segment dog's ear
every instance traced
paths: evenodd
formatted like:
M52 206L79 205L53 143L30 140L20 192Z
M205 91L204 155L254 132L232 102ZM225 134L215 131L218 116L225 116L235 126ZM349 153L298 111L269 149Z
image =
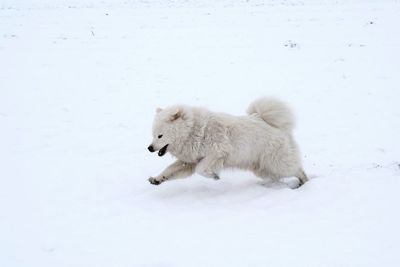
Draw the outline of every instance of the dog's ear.
M159 108L156 109L156 113L158 113L162 111L162 108L157 107Z
M183 110L181 109L177 109L177 110L173 112L170 116L170 118L169 118L171 122L184 117Z

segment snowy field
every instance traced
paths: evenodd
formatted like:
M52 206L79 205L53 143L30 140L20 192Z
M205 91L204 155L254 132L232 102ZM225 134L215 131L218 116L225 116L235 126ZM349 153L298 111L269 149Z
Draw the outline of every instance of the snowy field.
M56 0L22 1L0 0L0 267L111 267L216 267L312 266L400 266L400 1L323 0L175 1L66 1ZM161 158L145 150L151 141L151 126L156 107L179 103L202 106L218 111L241 115L253 99L267 95L277 96L290 103L297 115L298 123L295 134L301 148L306 172L314 179L296 191L277 185L266 187L251 173L240 171L223 172L219 182L196 176L155 186L148 183L147 178L157 174L173 160L169 155Z

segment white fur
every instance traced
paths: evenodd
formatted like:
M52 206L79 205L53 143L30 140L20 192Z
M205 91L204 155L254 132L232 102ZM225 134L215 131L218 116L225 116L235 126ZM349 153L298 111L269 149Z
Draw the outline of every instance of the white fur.
M234 116L222 113L214 113L206 109L181 105L176 105L157 110L153 125L153 140L152 145L155 150L159 150L167 145L167 151L177 158L176 162L171 165L159 175L148 180L152 183L158 184L167 180L189 176L195 172L203 176L218 179L221 171L226 168L236 168L249 170L259 177L276 179L293 176L299 178L301 184L308 180L303 171L298 147L291 134L295 124L294 116L288 107L281 101L270 98L262 98L253 102L247 110L248 116Z

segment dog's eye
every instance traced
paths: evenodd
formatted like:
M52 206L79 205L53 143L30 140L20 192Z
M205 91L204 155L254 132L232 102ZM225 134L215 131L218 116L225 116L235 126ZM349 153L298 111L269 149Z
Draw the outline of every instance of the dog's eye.
M161 138L162 138L163 135L158 135L159 140Z

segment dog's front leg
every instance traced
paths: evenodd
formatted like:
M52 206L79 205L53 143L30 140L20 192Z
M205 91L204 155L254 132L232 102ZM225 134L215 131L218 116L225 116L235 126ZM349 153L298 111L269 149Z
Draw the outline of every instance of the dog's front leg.
M196 172L200 175L208 178L212 178L216 180L220 179L219 174L223 167L223 157L218 157L208 156L204 158L197 164L196 168Z
M158 185L165 181L175 179L181 178L185 178L193 174L196 166L196 163L188 163L178 160L176 160L176 161L165 169L162 173L155 177L151 177L148 179L151 184Z

